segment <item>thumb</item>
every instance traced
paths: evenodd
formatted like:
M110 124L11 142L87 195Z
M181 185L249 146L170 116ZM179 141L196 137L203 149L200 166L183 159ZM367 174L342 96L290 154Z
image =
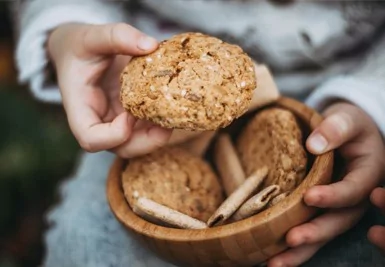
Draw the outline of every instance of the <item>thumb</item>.
M84 53L81 53L86 57L96 55L117 55L117 54L134 56L148 54L157 48L158 44L157 40L143 33L137 29L127 24L121 23L116 24L96 25L87 25L82 36Z
M341 105L340 108L332 110L334 111L327 114L325 119L312 133L307 140L306 144L309 151L315 154L320 154L334 149L340 146L346 142L359 135L363 128L363 120L361 119L361 115L356 108L349 105Z

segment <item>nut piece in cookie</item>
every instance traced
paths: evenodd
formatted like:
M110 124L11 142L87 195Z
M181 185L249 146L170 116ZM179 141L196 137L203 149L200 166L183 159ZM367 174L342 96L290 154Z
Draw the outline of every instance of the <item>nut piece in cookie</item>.
M238 138L237 143L237 150L246 175L249 175L262 166L268 166L270 171L263 186L278 185L282 192L290 191L297 187L304 178L306 174L307 156L306 152L302 144L302 131L294 115L289 111L279 108L269 108L257 113L253 119L247 125Z
M120 97L123 107L137 118L149 120L164 127L169 128L191 130L215 130L219 128L228 126L232 121L245 113L250 105L254 89L256 88L256 77L253 62L239 46L226 43L214 37L198 33L184 33L175 36L161 43L156 51L148 55L133 58L124 69L121 75L121 90Z
M223 200L223 194L218 180L215 174L209 165L200 158L178 147L165 147L150 154L129 160L129 162L122 175L122 183L125 196L131 207L134 207L136 202L140 197L144 197L175 210L202 221L206 221L219 206Z

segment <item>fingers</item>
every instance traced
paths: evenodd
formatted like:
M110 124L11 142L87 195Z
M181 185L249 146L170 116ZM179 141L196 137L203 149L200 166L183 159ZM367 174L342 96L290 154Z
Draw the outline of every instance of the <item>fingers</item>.
M95 25L86 26L83 36L83 48L84 50L82 54L86 57L96 55L115 55L119 54L126 55L141 55L146 54L156 49L158 45L156 39L146 35L130 25L122 23L117 24Z
M334 114L327 118L322 122L320 126L315 129L308 139L306 144L309 151L315 154L320 154L324 152L335 148L339 146L347 140L348 140L358 133L359 128L353 122L351 116L344 112L340 112Z
M102 123L96 115L90 110L82 110L83 114L72 123L73 127L71 127L81 147L88 152L95 152L112 148L124 143L130 137L135 120L132 116L125 112L117 116L112 122L106 123Z
M385 227L383 226L374 226L369 229L368 234L368 239L376 246L385 254ZM371 194L370 198L372 203L376 206L384 213L385 213L385 189L383 188L376 188Z
M374 168L369 166L367 167L363 165L351 170L341 181L328 185L315 186L306 191L304 197L305 203L310 206L314 206L322 208L338 208L354 206L367 197L372 189L376 186L377 179L372 179L378 176L378 171ZM371 159L365 159L366 161Z
M329 241L333 239L337 236L345 232L359 221L366 209L366 205L362 204L353 208L337 210L325 214L312 220L311 222L293 228L287 233L286 240L287 244L292 248L272 258L268 263L268 267L299 266L309 259L324 245Z
M385 211L385 188L381 187L377 187L379 188L375 188L371 194L370 198L371 202L383 211Z
M154 125L147 122L140 122L136 123L136 119L130 114L123 112L120 115L111 113L111 109L104 93L100 88L83 88L81 91L77 90L73 90L67 94L66 101L63 101L67 113L68 119L71 129L82 148L89 152L94 152L104 150L112 150L120 156L127 158L146 154L166 144L171 135L171 131ZM106 120L113 118L111 122L103 123L102 119Z
M362 116L361 112L355 107L351 105L347 104L340 104L341 108L336 111L329 116L327 116L323 122L314 130L307 140L306 145L308 149L311 153L317 154L321 154L325 152L336 148L358 135L363 129L363 120L359 120Z
M143 129L147 129L153 126L155 126L155 124L150 121L144 120L138 120L136 124L135 125L134 129L137 130Z
M292 228L287 234L286 238L288 245L292 247L296 247L307 244L307 245L311 244L328 242L332 239L348 230L354 226L360 219L363 215L366 210L367 204L362 204L357 206L350 208L335 210L329 212L317 217L311 221L302 225Z
M268 267L290 267L299 266L311 258L324 244L325 243L316 243L318 244L307 245L288 250L276 256L269 260L268 265Z
M385 188L380 187L375 189L374 189L372 193L371 194L370 199L372 203L380 209L381 209L381 211L385 213Z
M86 105L78 105L80 106L69 110L77 110L76 114L68 112L69 121L71 128L81 147L88 152L95 152L103 150L108 150L112 149L119 156L126 158L147 154L160 147L164 146L167 142L171 135L171 130L152 125L147 127L142 127L138 129L134 129L136 120L134 117L126 112L124 112L114 118L112 122L104 123L100 120L100 114L97 114L93 109Z
M143 155L151 152L167 144L172 132L171 130L152 125L152 126L144 128L140 128L135 130L129 140L125 143L112 150L118 155L125 158L129 158L135 156Z
M383 226L374 226L370 228L368 234L368 239L376 246L385 254L385 227Z
M107 101L104 94L101 89L95 88L85 88L81 90L73 90L73 93L68 93L67 96L66 101L63 102L65 107L70 127L75 137L83 149L89 152L94 152L109 149L118 146L130 138L136 119L125 111L119 114L115 114L114 119L110 122L103 123L102 119L110 109L108 107Z

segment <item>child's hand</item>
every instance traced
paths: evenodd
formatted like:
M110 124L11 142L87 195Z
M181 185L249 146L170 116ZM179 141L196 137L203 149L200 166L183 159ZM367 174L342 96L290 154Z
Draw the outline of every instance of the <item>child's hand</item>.
M325 119L321 124L309 137L306 144L309 151L315 154L319 154L337 148L347 162L347 173L341 181L328 185L315 186L305 193L304 198L307 205L323 208L329 208L329 211L309 222L291 229L286 236L286 241L291 248L270 260L268 267L297 266L305 262L311 257L325 244L355 225L366 210L366 201L370 193L379 183L384 173L385 150L382 138L375 124L365 112L352 104L344 103L335 103L325 113Z
M383 226L374 226L369 230L368 235L369 240L380 249L385 255L385 227ZM380 209L385 215L385 189L383 188L376 188L371 194L371 202Z
M156 49L158 44L156 40L147 36L131 26L124 24L113 24L100 26L79 24L67 24L59 27L51 33L48 42L48 52L55 66L64 106L66 111L70 127L72 131L82 148L90 152L105 150L111 150L123 157L131 157L149 152L165 144L171 135L170 131L143 121L137 122L132 115L125 112L120 103L119 98L120 87L119 82L120 73L131 57L130 56L147 54Z

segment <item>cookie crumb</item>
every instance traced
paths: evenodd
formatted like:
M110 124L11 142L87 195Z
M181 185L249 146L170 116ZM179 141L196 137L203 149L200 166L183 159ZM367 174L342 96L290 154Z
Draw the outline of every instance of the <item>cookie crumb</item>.
M165 93L165 97L168 101L169 100L173 99L171 95L172 94L167 93L166 95Z
M201 97L195 94L190 94L186 96L186 98L194 102L198 102L201 98Z
M206 54L202 54L200 58L202 61L208 61L209 59L208 55Z

